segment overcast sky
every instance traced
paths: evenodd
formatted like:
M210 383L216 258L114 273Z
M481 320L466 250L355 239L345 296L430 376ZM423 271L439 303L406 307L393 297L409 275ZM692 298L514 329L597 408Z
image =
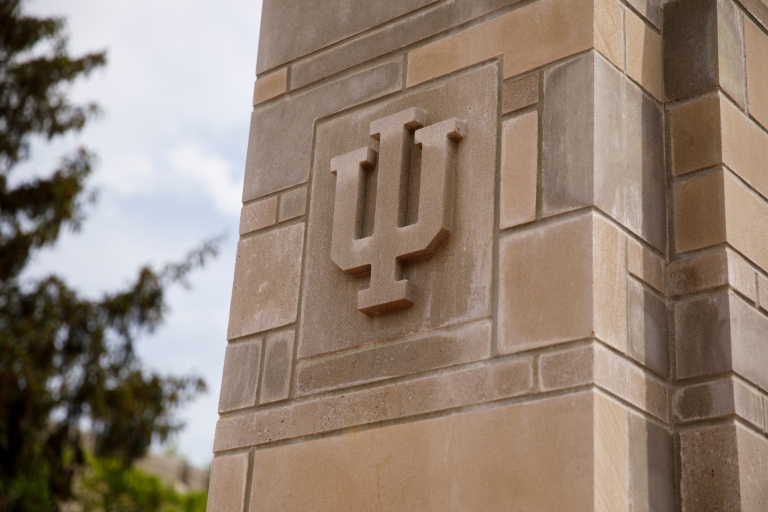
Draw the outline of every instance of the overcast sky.
M68 20L71 53L107 49L109 65L73 90L74 99L97 101L105 113L79 135L51 145L35 145L26 172L46 172L67 151L82 143L99 156L90 188L98 190L98 202L88 209L88 218L79 234L66 233L54 249L43 252L34 262L30 275L56 271L85 293L97 297L102 291L120 288L130 282L139 266L146 263L157 265L178 259L204 239L224 232L228 235L218 259L192 276L193 290L176 289L168 296L171 310L163 327L151 337L140 340L138 351L148 366L177 374L196 373L205 377L210 391L180 412L188 426L177 439L180 452L196 465L210 463L223 361L249 119L258 41L261 0L29 0L28 11L65 16Z

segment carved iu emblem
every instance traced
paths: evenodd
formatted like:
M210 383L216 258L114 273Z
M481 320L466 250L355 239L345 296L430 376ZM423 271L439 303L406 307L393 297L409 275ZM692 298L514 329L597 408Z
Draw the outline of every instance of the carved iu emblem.
M407 262L432 256L450 234L453 214L454 178L454 152L458 142L464 138L464 122L454 118L425 127L426 114L414 108L372 122L370 126L371 137L379 141L378 172L372 236L362 237L363 210L365 199L365 173L374 169L378 152L369 148L362 148L331 159L331 173L337 175L331 251L332 260L348 275L371 273L370 286L358 293L358 309L369 316L410 306L415 302L411 283L402 276L402 265ZM402 191L406 188L411 147L413 143L422 149L418 210L418 221L406 226L404 208L401 204Z

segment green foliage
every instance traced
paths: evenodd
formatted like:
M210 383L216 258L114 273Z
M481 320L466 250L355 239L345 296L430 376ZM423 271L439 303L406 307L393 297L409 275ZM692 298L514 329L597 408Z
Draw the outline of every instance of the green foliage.
M92 197L86 192L86 180L92 171L93 156L85 149L77 149L45 178L10 179L18 164L28 159L31 138L50 139L81 129L98 110L95 105L72 105L67 98L67 85L106 64L105 53L92 53L76 58L68 54L63 19L25 16L19 0L1 0L0 5L0 511L56 511L61 503L71 499L73 479L85 464L81 426L88 425L95 436L95 454L114 459L124 466L145 453L153 437L163 440L182 426L172 415L175 408L205 387L199 378L166 376L146 371L134 355L135 337L152 331L163 321L165 289L172 283L186 284L187 274L215 253L215 240L190 253L184 261L159 269L141 268L135 281L123 291L107 293L95 300L80 295L55 274L36 280L23 279L23 273L35 251L55 243L63 228L77 229L83 219L83 209Z
M182 494L169 485L163 483L158 477L148 474L140 469L126 467L122 461L114 459L98 459L90 457L88 469L78 484L77 500L83 512L202 512L206 510L207 493L198 491Z

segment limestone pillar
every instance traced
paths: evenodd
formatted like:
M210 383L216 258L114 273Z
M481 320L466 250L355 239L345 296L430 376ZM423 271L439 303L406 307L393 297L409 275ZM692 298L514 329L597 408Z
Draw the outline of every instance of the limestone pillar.
M265 0L243 195L243 205L211 479L209 511L542 511L768 511L768 6L761 0L542 0L328 0Z

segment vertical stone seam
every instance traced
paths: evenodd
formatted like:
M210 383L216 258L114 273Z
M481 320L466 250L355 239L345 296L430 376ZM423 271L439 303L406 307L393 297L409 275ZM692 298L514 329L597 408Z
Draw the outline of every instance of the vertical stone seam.
M503 54L496 65L498 79L497 92L496 149L494 176L494 205L491 274L491 302L490 306L491 322L491 346L490 355L491 359L499 357L498 323L499 313L500 249L500 241L501 193L500 189L501 179L501 159L503 131L502 115L503 111L503 90L504 86L503 67Z
M265 361L266 350L267 340L267 336L262 337L260 352L259 373L256 393L256 398L254 406L257 407L261 404L261 391L263 386L264 374L266 366Z
M537 148L537 180L536 189L535 212L535 221L541 220L543 215L543 151L544 129L544 104L546 100L544 85L544 77L545 73L543 71L539 73L539 100L536 106L538 119Z
M245 488L244 498L242 512L250 512L251 490L252 492L253 478L254 454L254 449L250 448L248 454L248 462L246 471Z

